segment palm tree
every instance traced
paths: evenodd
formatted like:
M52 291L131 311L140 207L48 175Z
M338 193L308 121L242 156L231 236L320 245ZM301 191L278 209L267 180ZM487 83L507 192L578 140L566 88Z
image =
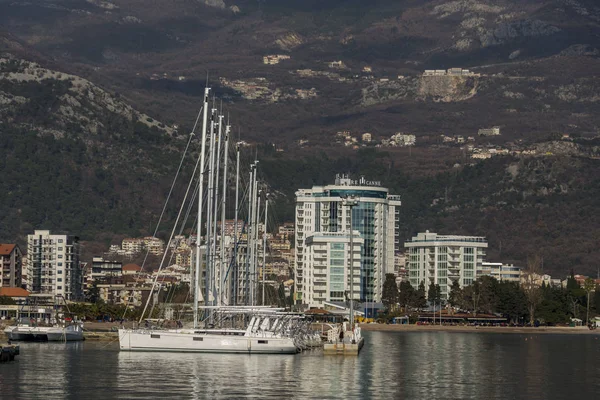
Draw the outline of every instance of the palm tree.
M587 294L587 307L586 322L589 326L589 318L590 294L595 288L595 283L593 279L589 277L585 279L583 287L585 291Z

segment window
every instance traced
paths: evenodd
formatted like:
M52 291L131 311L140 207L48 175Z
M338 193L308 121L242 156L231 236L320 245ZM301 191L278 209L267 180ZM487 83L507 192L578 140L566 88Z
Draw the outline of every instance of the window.
M62 270L57 270L57 274L62 274Z
M63 265L63 263L62 262L58 262L57 265L57 266L62 267ZM59 273L61 273L60 271Z
M330 248L333 250L344 250L344 244L342 243L331 243Z
M330 265L333 266L343 266L345 263L343 259L331 259L330 261Z
M331 257L334 258L344 258L344 251L339 251L339 250L337 251L331 251Z
M62 259L63 257L63 255L59 254L58 257L58 259Z
M268 340L258 340L258 344L268 344Z
M160 335L156 334L151 334L151 338L156 339L160 339Z
M62 278L57 278L57 282L62 282Z
M193 340L196 341L203 341L203 338L201 337L194 337Z
M62 290L62 286L57 286L57 290Z
M63 243L63 239L58 239L58 243Z
M63 251L63 248L62 247L58 247L58 251Z

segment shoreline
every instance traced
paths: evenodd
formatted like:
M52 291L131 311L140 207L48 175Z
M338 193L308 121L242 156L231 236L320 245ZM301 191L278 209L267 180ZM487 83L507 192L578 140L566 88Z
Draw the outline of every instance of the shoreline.
M531 335L544 334L588 335L600 335L600 329L592 330L586 327L537 327L539 328L526 327L475 326L426 325L404 324L376 324L359 324L361 330L373 332L408 332L412 333L417 332L476 333L513 334ZM86 341L113 342L118 342L118 332L111 331L105 327L94 327L97 329L84 329L84 337ZM0 333L0 341L3 342L9 340L3 330Z
M469 333L496 333L519 334L553 334L600 335L600 330L591 330L587 327L516 327L486 326L461 326L439 325L421 325L407 324L403 325L399 324L359 324L361 330L366 331L397 332L446 332Z

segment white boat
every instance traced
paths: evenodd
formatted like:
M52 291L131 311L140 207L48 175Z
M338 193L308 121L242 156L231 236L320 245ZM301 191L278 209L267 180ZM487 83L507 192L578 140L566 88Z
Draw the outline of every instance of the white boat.
M63 327L57 326L50 328L46 333L48 341L79 341L84 340L83 331L81 325L76 324L72 324Z
M8 326L4 331L9 340L14 341L74 341L83 340L83 331L80 325L55 326L47 327L35 326L26 321L21 321L15 326Z
M147 329L119 329L119 336L120 350L125 351L156 351L189 352L245 353L294 354L298 352L298 348L295 338L291 333L292 325L280 318L275 318L274 322L267 316L253 316L246 329L187 329L169 330ZM229 308L229 313L233 309Z
M244 293L248 306L228 306L229 295L234 284L230 275L225 269L225 259L224 240L221 240L220 256L217 245L218 239L217 231L218 211L221 210L221 224L225 227L225 218L227 186L228 149L230 126L224 126L224 115L218 115L213 107L208 130L209 89L205 88L201 134L193 136L201 138L201 151L169 241L173 238L191 188L197 187L196 254L192 277L194 323L191 329L166 330L148 328L119 330L119 342L121 351L217 352L222 353L248 353L293 354L316 343L313 337L306 337L306 323L297 315L281 313L278 309L257 306L257 262L258 258L260 193L255 171L257 160L251 168L251 180L248 198L249 210L248 256L246 262ZM239 152L238 147L236 165L236 222L238 206ZM153 296L149 295L140 319L141 323ZM202 232L206 233L205 254L201 256ZM156 289L159 274L157 272L151 293ZM219 181L221 175L223 187L219 201ZM204 309L204 322L200 320L200 308ZM201 279L204 279L204 298L201 293ZM239 329L222 327L234 325L235 320ZM166 251L158 270L160 272L166 255ZM234 240L240 240L236 229ZM201 323L212 328L200 328ZM199 301L204 301L205 306L200 307ZM265 207L265 225L267 220L267 212ZM242 321L250 321L245 326ZM222 141L225 146L221 152ZM206 194L204 188L205 182L207 187ZM203 258L207 262L202 265Z
M53 327L43 327L33 326L28 323L19 323L18 325L5 328L4 332L10 341L47 341L47 332Z
M225 330L184 330L174 331L170 330L162 331L119 329L119 336L120 350L125 351L153 351L215 353L239 353L254 354L258 353L279 354L296 354L298 350L292 337L265 336L247 335L245 331Z

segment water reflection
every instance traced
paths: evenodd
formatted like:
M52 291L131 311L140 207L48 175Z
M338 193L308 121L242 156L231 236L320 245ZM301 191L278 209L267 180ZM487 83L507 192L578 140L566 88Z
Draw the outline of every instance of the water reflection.
M119 352L115 344L87 342L83 343L25 343L16 363L0 364L0 397L10 399L49 398L110 398L133 399L165 397L188 398L331 398L383 398L406 399L432 398L539 399L564 398L576 393L580 396L595 397L600 387L600 367L597 361L600 353L598 336L520 335L417 332L403 333L365 332L367 342L359 357L324 356L319 352L309 352L297 355L239 355L168 353L133 353Z

